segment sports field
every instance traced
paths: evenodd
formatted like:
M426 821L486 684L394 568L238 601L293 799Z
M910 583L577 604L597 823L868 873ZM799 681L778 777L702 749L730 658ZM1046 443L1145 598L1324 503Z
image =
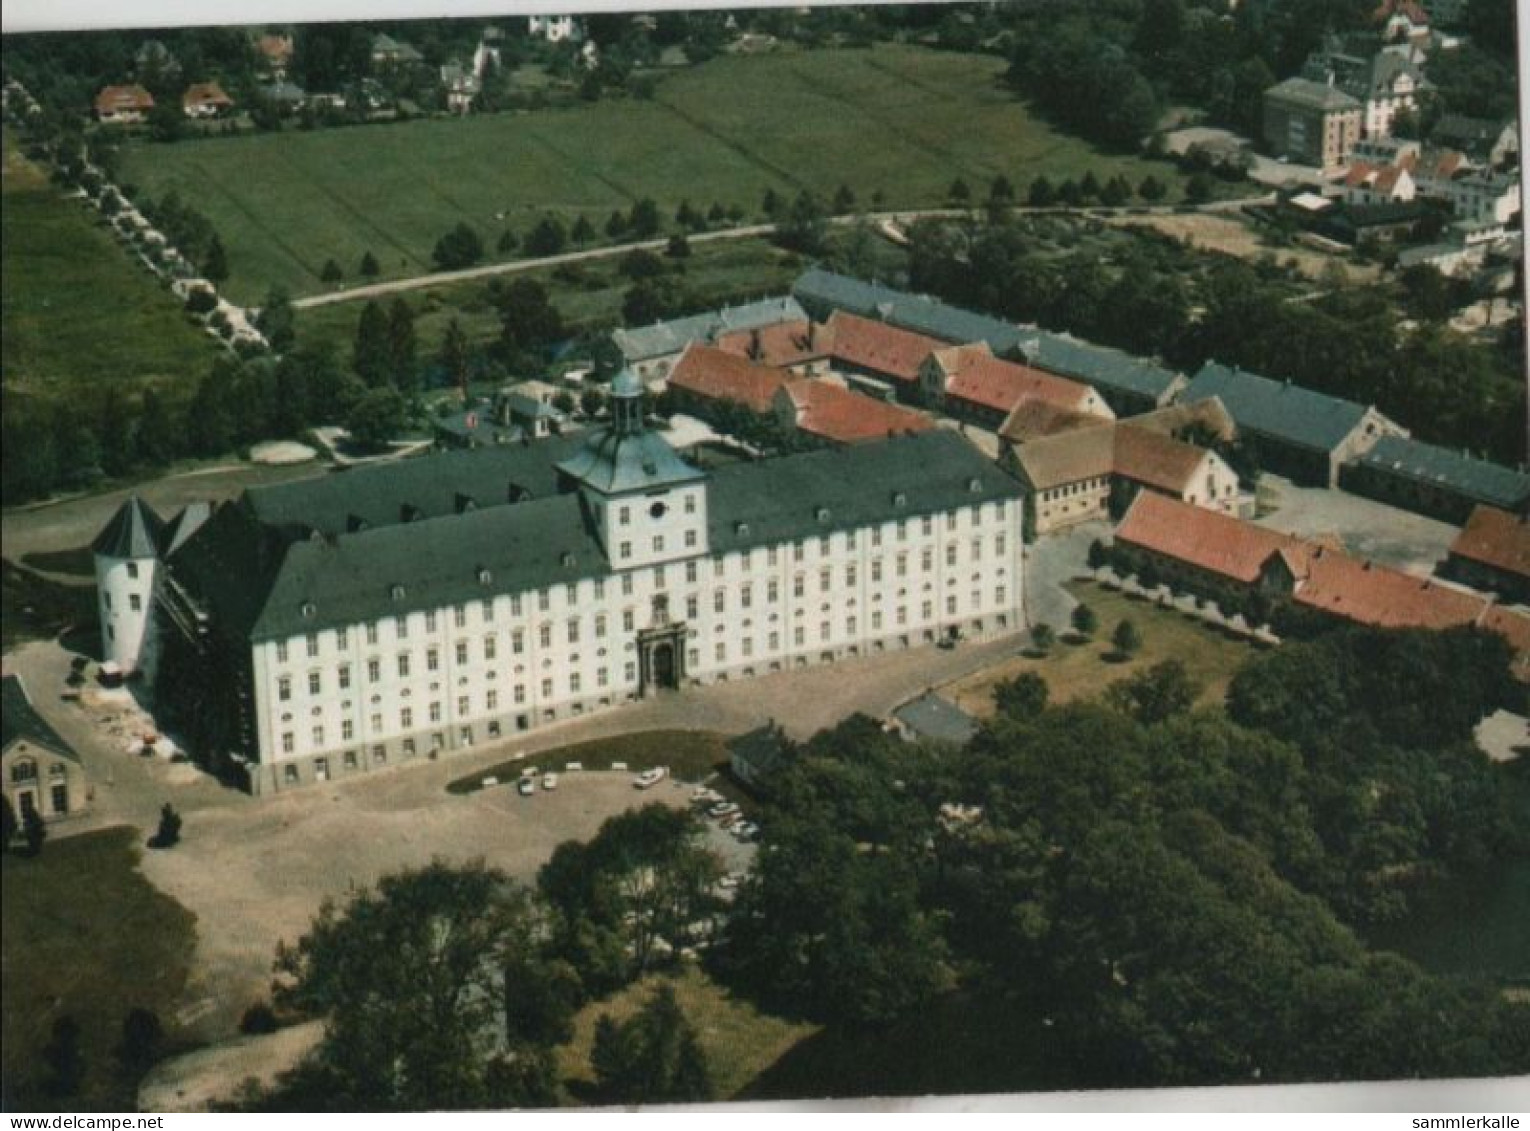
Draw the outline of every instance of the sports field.
M179 302L133 262L101 223L79 201L67 200L19 150L8 130L3 139L3 176L0 180L0 246L3 250L0 295L4 332L0 339L6 392L67 399L109 380L131 390L146 384L185 388L203 376L218 348L182 314Z
M173 187L210 217L229 251L232 298L254 302L273 281L300 295L324 290L318 274L332 257L352 281L363 253L373 251L386 278L428 271L434 241L461 219L476 227L490 245L504 225L523 235L542 213L588 216L599 230L609 213L650 196L667 216L685 198L700 208L736 204L755 217L767 188L789 197L804 187L828 196L847 183L864 206L880 190L888 207L941 206L951 181L961 176L979 193L1001 172L1021 189L1040 172L1057 181L1092 168L1101 180L1123 170L1134 183L1150 171L1172 185L1181 179L1169 164L1104 154L1039 122L1001 83L1002 59L886 45L869 48L720 58L662 79L653 100L612 100L584 107L307 132L289 131L130 148L123 177L157 197Z

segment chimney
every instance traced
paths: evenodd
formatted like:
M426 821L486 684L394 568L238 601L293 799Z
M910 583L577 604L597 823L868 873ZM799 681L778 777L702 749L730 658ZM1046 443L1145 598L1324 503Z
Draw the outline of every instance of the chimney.
M763 352L760 328L754 328L750 330L749 349L749 356L751 360L758 361L762 358Z

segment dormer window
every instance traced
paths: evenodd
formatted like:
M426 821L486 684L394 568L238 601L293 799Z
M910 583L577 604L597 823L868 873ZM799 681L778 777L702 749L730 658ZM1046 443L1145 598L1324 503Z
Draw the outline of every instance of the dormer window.
M304 602L300 607L300 615L305 619L312 619L316 614L316 607L314 603L310 602Z
M748 522L738 522L735 527L736 535L740 537L747 537L751 531Z
M564 568L572 568L575 563L575 557L573 553L569 552L564 552L561 556L561 563Z
M396 584L390 587L390 596L393 601L402 601L405 596L405 588L401 585Z
M486 586L492 583L493 578L491 571L485 568L480 568L477 572L477 579L479 584Z
M892 502L895 507L905 507L907 504L907 498L906 493L901 491L893 493Z
M819 523L827 523L830 518L830 512L828 508L820 506L815 510L815 517Z
M974 477L968 481L968 489L970 493L975 494L981 493L982 489L980 478Z

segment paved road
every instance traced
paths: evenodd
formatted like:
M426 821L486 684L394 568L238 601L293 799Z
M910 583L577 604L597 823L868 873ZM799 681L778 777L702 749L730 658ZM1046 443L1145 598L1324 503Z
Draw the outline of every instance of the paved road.
M1095 521L1082 524L1060 533L1048 536L1027 547L1026 580L1028 615L1031 624L1046 623L1059 632L1067 630L1076 599L1062 587L1076 577L1088 575L1087 557L1089 545L1097 538L1108 538L1113 528L1108 521Z
M668 237L471 268L437 272L295 299L291 306L301 309L376 298L422 288L622 256L635 249L664 251ZM927 209L831 218L833 223L848 224L866 220L877 225L899 225L923 218L970 216L975 209ZM1019 213L1057 213L1172 214L1187 206L1161 206L1113 207L1095 206L1073 208L1016 206L1010 210ZM688 238L692 244L767 236L775 232L775 224L758 224L694 234ZM1275 198L1270 194L1261 197L1239 198L1192 206L1190 210L1209 212L1235 211L1248 204L1267 203Z

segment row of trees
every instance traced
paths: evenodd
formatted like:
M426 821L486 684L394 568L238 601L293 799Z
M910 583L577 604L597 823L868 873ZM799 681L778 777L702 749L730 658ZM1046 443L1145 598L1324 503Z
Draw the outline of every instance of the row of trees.
M910 285L956 303L1166 360L1191 372L1209 357L1361 402L1372 403L1411 427L1421 439L1476 450L1509 465L1523 458L1524 385L1514 353L1519 337L1506 334L1499 348L1474 343L1439 323L1406 326L1386 289L1333 287L1313 301L1293 302L1294 284L1280 272L1238 260L1202 258L1171 241L1142 239L1112 246L1108 259L1093 248L1066 247L1069 239L1027 217L1009 217L993 223L922 221L911 228Z

